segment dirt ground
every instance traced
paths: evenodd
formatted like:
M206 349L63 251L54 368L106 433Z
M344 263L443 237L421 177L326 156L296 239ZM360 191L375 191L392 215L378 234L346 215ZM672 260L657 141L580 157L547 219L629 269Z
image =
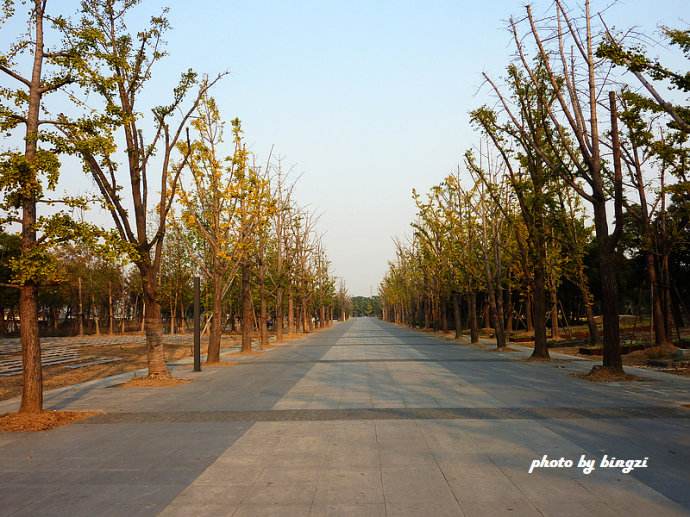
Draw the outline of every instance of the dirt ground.
M74 364L48 366L43 368L44 384L44 390L54 389L144 368L147 366L146 345L133 343L126 344L87 346L81 346L77 349L86 362L90 356L102 357L120 357L120 361L106 364L94 365L76 369L72 369L65 367ZM0 377L0 400L5 400L20 395L22 387L22 376L20 374L7 377ZM182 344L165 344L166 362L174 362L193 355L191 334L188 343ZM226 349L239 344L241 337L236 334L227 334L222 337L221 348ZM303 334L284 334L284 341L288 342L303 337ZM206 346L206 338L202 338L202 354ZM278 345L272 343L264 348L268 349ZM250 352L258 355L262 352ZM257 340L256 334L253 339ZM253 346L257 347L256 341Z
M44 431L89 418L100 413L93 411L44 411L44 412L33 414L14 413L0 415L0 431L5 432L31 432Z
M623 355L623 366L635 366L682 376L690 376L690 367L678 367L666 368L650 366L646 363L651 359L670 359L679 348L671 345L663 347L651 347ZM568 347L550 347L551 353L561 353L590 360L596 363L601 361L601 356L584 355L579 353L580 346L570 346ZM455 331L434 331L427 329L418 329L449 340L454 340ZM586 329L577 327L571 334L576 338L588 338ZM622 335L627 339L632 327L624 324L620 326ZM481 337L489 337L489 329L480 329ZM474 345L487 350L495 350L495 347L483 345ZM515 344L523 346L532 346L533 342L519 342ZM683 329L682 336L686 337L689 329ZM509 347L505 351L515 351ZM463 335L468 333L464 330Z
M100 358L105 357L120 357L120 361L106 364L94 365L76 369L66 368L72 364L48 366L43 369L44 383L44 390L53 389L140 369L146 367L147 363L146 344L134 344L127 344L88 346L82 346L77 349L82 357L96 356ZM0 378L0 400L11 398L21 394L22 374ZM184 358L192 356L192 348L189 344L179 345L166 344L165 350L167 362L174 362ZM237 344L237 337L223 338L222 347L228 347Z

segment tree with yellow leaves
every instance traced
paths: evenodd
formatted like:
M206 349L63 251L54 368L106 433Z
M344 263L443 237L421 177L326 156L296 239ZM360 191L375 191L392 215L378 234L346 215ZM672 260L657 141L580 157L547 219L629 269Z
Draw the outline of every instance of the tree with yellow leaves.
M266 210L267 180L261 176L255 168L248 166L249 154L242 140L241 120L233 119L231 123L234 147L233 156L221 157L224 126L215 99L205 96L199 106L192 125L198 137L190 143L180 143L181 152L189 155L186 171L190 173L180 185L179 202L181 209L181 220L185 227L196 235L199 249L194 255L200 271L210 284L212 293L212 311L208 349L207 362L211 363L220 361L220 346L223 318L223 299L241 267L248 263L247 255L253 248L255 232L264 227L268 214Z

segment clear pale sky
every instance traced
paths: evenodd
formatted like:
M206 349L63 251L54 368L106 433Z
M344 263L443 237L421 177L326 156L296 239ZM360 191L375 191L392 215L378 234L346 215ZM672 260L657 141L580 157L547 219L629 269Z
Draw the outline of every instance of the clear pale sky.
M414 213L410 189L426 190L456 166L465 150L477 140L468 126L468 112L488 100L486 89L480 89L482 70L498 77L510 58L509 36L504 29L508 15L523 13L524 0L487 0L483 1L419 0L279 1L143 0L133 25L167 5L173 29L167 36L169 56L160 64L147 99L156 103L168 98L173 82L186 67L211 74L228 69L231 73L213 92L226 118L241 117L249 145L263 159L272 145L300 177L297 198L321 215L319 224L335 275L344 278L351 294L366 295L375 290L393 255L392 236L405 236ZM654 34L659 24L686 25L690 14L688 0L622 0L608 11L607 21L622 29L634 25ZM63 172L63 188L84 191L85 178L77 166ZM52 12L75 4L70 0L51 0ZM13 25L3 28L0 43L5 49ZM551 0L534 1L537 14L551 5ZM609 0L594 3L600 9Z

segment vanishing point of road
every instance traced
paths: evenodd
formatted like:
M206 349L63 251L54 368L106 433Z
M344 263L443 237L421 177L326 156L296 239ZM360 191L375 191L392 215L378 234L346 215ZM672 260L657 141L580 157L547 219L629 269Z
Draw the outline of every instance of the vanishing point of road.
M175 376L192 378L194 382L169 388L119 388L120 377L48 392L47 406L52 409L101 409L102 416L40 434L0 434L0 515L130 516L143 515L258 515L429 516L461 515L562 516L658 516L690 514L690 408L690 381L685 378L638 371L641 381L601 385L577 378L574 374L587 371L593 363L575 358L557 358L550 364L526 362L527 351L500 353L445 340L369 318L360 317L272 349L261 356L250 356L227 368L207 368L195 375L188 364L175 366ZM587 476L579 468L540 468L528 473L532 461L547 455L549 459L615 458L648 459L647 466L624 475L619 469L598 468ZM0 403L0 413L16 409L17 400Z

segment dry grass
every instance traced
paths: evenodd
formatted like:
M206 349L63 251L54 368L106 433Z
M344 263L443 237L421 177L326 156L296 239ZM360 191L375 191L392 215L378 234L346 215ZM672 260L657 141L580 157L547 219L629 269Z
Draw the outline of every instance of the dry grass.
M651 359L670 359L680 349L672 344L667 344L665 345L655 346L629 353L625 355L626 364L646 364L647 361Z
M65 368L68 365L58 365L43 368L44 390L54 389L141 369L147 367L147 359L146 344L126 344L83 346L78 349L82 357L94 356L101 357L120 357L121 361L105 364L88 366L76 369ZM22 386L22 375L13 376L0 378L0 400L11 398L21 394ZM170 345L165 346L166 362L175 362L193 355L191 345ZM236 336L223 336L222 347L233 346L237 344Z
M132 388L149 387L153 388L168 387L172 387L190 383L191 379L184 379L169 377L135 377L124 383L119 385L119 387L126 388Z
M225 354L225 357L248 357L259 356L263 355L264 352L260 350L251 350L249 351L242 351Z
M630 374L615 372L597 365L593 367L590 372L582 374L572 374L572 376L593 382L620 382L637 381L644 380L639 377Z
M5 432L31 432L44 431L72 423L84 420L102 413L98 411L44 411L39 413L12 413L0 415L0 431Z
M542 357L530 355L530 356L524 359L525 362L533 362L550 363L554 360L550 357Z
M220 362L208 363L203 363L202 365L202 369L207 368L228 367L237 365L239 363L235 361L218 361Z

